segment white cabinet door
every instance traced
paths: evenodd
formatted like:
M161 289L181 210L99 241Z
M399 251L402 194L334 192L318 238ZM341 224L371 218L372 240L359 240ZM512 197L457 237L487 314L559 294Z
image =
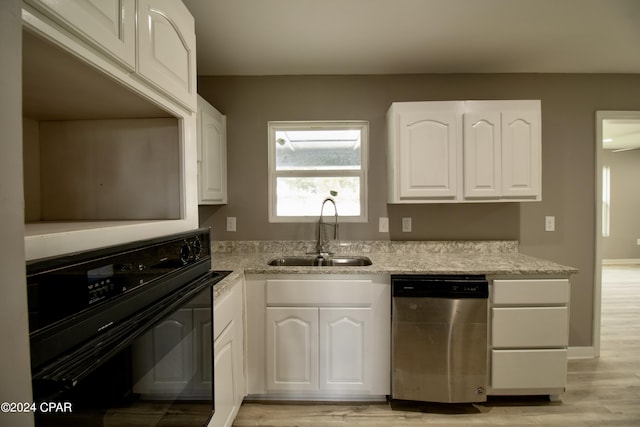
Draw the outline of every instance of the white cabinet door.
M268 307L266 311L266 359L267 389L276 391L280 390L313 391L318 390L318 309L309 307L305 308L290 307Z
M399 198L408 199L437 198L454 198L457 193L457 158L459 135L458 126L459 116L451 112L403 112L399 113L399 138L398 142L399 156Z
M131 70L135 70L135 51L136 47L135 38L135 0L79 0L71 1L49 0L27 0L27 2L42 10L61 24L124 65Z
M198 170L199 204L225 204L227 200L226 135L226 117L220 113L204 99L198 95Z
M320 378L319 389L324 390L349 391L354 390L367 392L371 385L370 372L372 364L367 362L373 359L371 340L371 308L320 308L320 361Z
M464 198L478 197L491 198L499 198L502 192L501 183L501 165L502 161L501 150L501 116L499 112L490 111L468 113L464 115L464 142L463 146L464 166Z
M134 347L134 376L141 379L134 385L134 392L143 394L164 394L176 396L190 385L193 369L193 337L191 333L193 329L193 323L192 309L180 309L173 315L165 319L135 342Z
M137 67L138 73L159 89L168 94L192 111L197 111L196 66L196 47L194 19L182 2L171 0L138 0L138 50Z
M502 193L504 197L520 198L525 197L535 197L540 195L540 172L541 168L540 149L540 111L517 111L505 110L502 115L502 155L503 159L502 182Z
M236 401L236 396L238 392L236 385L238 381L237 374L237 367L235 361L239 355L235 354L239 351L234 335L235 328L228 325L216 339L214 343L214 353L215 355L213 367L215 371L215 388L214 392L215 400L215 412L213 418L212 425L216 427L223 426L231 426L236 413L239 407L239 402Z

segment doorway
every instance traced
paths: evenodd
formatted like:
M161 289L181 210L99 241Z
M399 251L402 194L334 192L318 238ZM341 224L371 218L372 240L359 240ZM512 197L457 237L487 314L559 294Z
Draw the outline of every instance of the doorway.
M632 206L620 209L620 193L627 200L625 186L620 184L627 184L629 195L637 195L637 179L625 183L625 178L619 179L615 175L621 176L618 172L624 163L629 163L631 154L640 160L640 111L597 111L596 116L596 201L595 246L593 335L594 357L600 357L601 308L603 285L603 260L613 260L612 264L632 264L640 260L640 239L640 225L635 221L627 224L624 213L631 217L636 211ZM634 166L635 170L640 172L640 168Z

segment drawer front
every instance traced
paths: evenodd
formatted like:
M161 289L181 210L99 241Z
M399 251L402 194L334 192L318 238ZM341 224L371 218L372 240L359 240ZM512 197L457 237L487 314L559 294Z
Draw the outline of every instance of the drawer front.
M370 306L372 301L371 291L372 285L372 280L299 280L280 279L276 280L267 280L266 287L266 302L268 306L281 305L311 305L315 306L328 305L347 305Z
M530 280L494 280L491 289L491 299L493 304L522 304L526 305L535 304L567 304L569 301L569 279L532 279Z
M500 307L491 309L491 343L494 348L551 347L566 347L568 343L568 307L522 307L514 308Z
M491 386L495 389L556 388L562 388L566 387L567 369L567 351L563 349L555 350L491 350Z

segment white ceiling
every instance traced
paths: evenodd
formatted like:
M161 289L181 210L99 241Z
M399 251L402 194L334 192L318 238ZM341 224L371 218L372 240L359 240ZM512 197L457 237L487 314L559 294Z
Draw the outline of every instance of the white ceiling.
M196 19L198 75L369 74L422 73L640 73L640 0L183 0Z

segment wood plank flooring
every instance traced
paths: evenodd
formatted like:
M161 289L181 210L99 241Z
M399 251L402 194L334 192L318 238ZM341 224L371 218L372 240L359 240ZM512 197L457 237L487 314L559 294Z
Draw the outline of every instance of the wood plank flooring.
M592 360L573 360L569 362L568 386L559 403L541 397L492 398L484 404L444 406L440 405L425 405L393 411L387 403L359 404L292 404L246 403L242 406L233 426L238 427L289 427L356 426L381 427L431 425L454 426L527 426L534 425L575 427L580 426L640 426L640 266L607 266L603 271L601 347L601 358Z

